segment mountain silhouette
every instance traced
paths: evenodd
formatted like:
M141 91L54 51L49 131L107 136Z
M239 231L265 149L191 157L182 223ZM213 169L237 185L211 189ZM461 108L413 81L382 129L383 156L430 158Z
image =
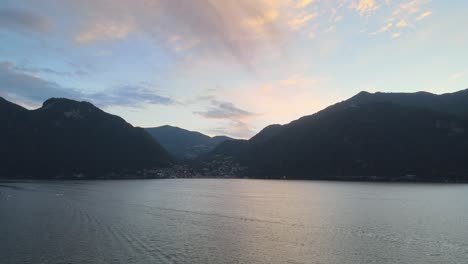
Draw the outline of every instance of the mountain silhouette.
M258 177L355 180L360 179L391 180L468 181L468 124L467 120L468 106L468 89L451 94L437 95L423 92L415 93L372 93L362 92L348 100L338 103L312 115L303 117L286 125L269 126L248 141L231 141L222 143L204 158L232 157L243 165L248 166L250 176Z
M146 128L146 131L152 136L167 150L173 155L179 159L185 160L188 159L193 159L214 149L219 144L222 142L234 139L224 136L220 136L210 137L199 132L191 131L176 127L165 125L165 126L150 128Z
M29 110L0 98L0 121L3 127L0 133L0 158L2 162L0 169L0 176L6 177L65 178L70 177L74 174L82 174L86 177L91 177L101 176L105 173L119 173L124 171L152 167L167 166L172 160L171 156L143 129L133 127L120 117L106 113L88 102L81 102L60 98L53 98L44 102L42 107L34 110Z

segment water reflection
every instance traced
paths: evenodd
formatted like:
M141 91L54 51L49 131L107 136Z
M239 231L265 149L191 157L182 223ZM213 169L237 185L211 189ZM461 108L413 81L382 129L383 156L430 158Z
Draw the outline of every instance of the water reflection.
M4 183L0 184L0 254L3 263L33 262L38 263L268 263L394 263L462 263L468 254L468 185L389 184L289 181L234 180L149 180L143 181L38 182Z

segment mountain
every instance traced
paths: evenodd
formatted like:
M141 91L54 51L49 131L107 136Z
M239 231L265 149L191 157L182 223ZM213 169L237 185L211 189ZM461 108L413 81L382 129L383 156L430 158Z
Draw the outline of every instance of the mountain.
M251 143L252 142L258 143L266 141L275 136L281 132L283 128L283 126L278 124L276 124L268 126L261 131L250 139Z
M267 127L248 141L233 141L222 143L204 158L208 159L218 159L222 157L232 157L242 165L249 167L249 175L257 177L279 177L317 179L362 180L400 180L441 181L445 180L460 181L468 181L468 124L467 119L468 89L452 94L437 95L426 93L400 94L370 93L362 92L352 98L329 107L315 114L303 117L286 125L276 125Z
M412 106L423 108L427 108L442 112L458 115L468 115L468 88L457 92L438 95L426 92L408 93L384 93L380 92L374 93L362 92L351 98L346 102L357 104L384 102L389 102L401 105Z
M146 128L146 131L162 145L166 149L173 155L179 159L193 159L214 149L219 144L225 141L234 139L224 136L220 136L210 137L201 133L167 125L165 126L150 128Z
M135 128L119 117L106 113L88 102L81 102L60 98L53 98L44 102L41 108L34 110L28 110L5 100L0 98L0 121L2 125L0 132L0 158L1 162L0 171L0 177L39 177L43 178L64 177L69 177L74 174L83 174L90 177L101 176L105 173L118 173L129 170L168 165L172 160L171 156L142 128Z

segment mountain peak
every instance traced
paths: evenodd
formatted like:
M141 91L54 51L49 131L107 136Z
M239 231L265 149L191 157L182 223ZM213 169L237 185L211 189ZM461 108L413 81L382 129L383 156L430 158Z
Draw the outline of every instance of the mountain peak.
M467 120L468 112L468 98L465 91L442 95L438 95L425 92L409 93L377 93L361 92L346 101L332 105L317 113L303 117L283 126L273 125L267 127L249 140L226 142L216 148L209 157L215 160L218 157L229 157L248 169L247 175L269 178L281 177L309 179L372 180L378 178L386 180L401 180L410 175L412 180L446 180L449 176L453 179L467 181L468 163L466 152L468 148Z
M155 127L155 129L164 129L171 130L186 131L190 131L176 126L166 125L161 125L163 126ZM190 132L192 132L191 130Z
M358 96L368 96L373 94L367 91L362 91L357 94L355 95Z
M52 106L60 104L61 105L67 104L70 105L74 104L72 105L80 104L81 102L75 100L64 98L50 98L45 101L44 102L42 106L44 108L51 108Z
M85 101L78 101L70 99L64 98L50 98L44 102L41 109L45 110L64 111L72 111L89 112L87 113L93 112L100 109L97 108L97 107L90 103Z
M11 177L23 175L30 175L34 177L71 177L76 173L84 173L90 177L100 177L108 173L117 173L144 168L151 168L163 166L171 162L172 158L157 142L141 129L132 126L119 117L106 113L89 103L60 98L52 98L44 102L43 107L35 110L27 110L19 111L20 107L12 103L0 101L0 120L3 126L0 132L0 141L2 148L0 152L0 159L3 163L0 167L0 175L12 175Z
M367 99L371 97L371 96L375 94L366 91L362 91L360 92L349 99L348 101L359 101L363 99Z

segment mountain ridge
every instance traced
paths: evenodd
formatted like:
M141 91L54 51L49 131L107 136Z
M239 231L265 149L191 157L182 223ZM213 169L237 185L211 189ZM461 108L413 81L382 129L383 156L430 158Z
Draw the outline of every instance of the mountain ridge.
M441 95L434 95L427 93L403 94L405 93L391 94L362 92L346 100L330 106L314 114L302 117L284 125L269 126L247 141L235 141L223 143L205 157L209 160L224 156L232 157L241 164L250 168L250 175L257 177L286 177L316 179L360 179L381 178L388 180L415 175L421 180L430 180L446 178L468 180L468 159L465 154L468 149L467 125L466 112L468 104L468 89L457 92Z
M10 107L0 108L0 119L7 129L0 131L0 142L3 147L0 153L0 157L5 163L0 169L0 176L13 177L60 178L69 178L76 174L93 177L111 173L120 173L124 171L150 167L166 166L172 162L172 157L149 135L142 128L134 127L120 117L106 113L88 102L82 102L61 98L52 98L45 101L42 107L32 110L15 107L13 103L3 100L9 103ZM23 109L18 112L14 109Z
M232 140L232 138L225 136L217 136L211 137L196 131L191 131L178 127L167 125L158 127L146 128L144 129L173 155L179 159L183 160L195 158L210 151L220 143L228 140Z

